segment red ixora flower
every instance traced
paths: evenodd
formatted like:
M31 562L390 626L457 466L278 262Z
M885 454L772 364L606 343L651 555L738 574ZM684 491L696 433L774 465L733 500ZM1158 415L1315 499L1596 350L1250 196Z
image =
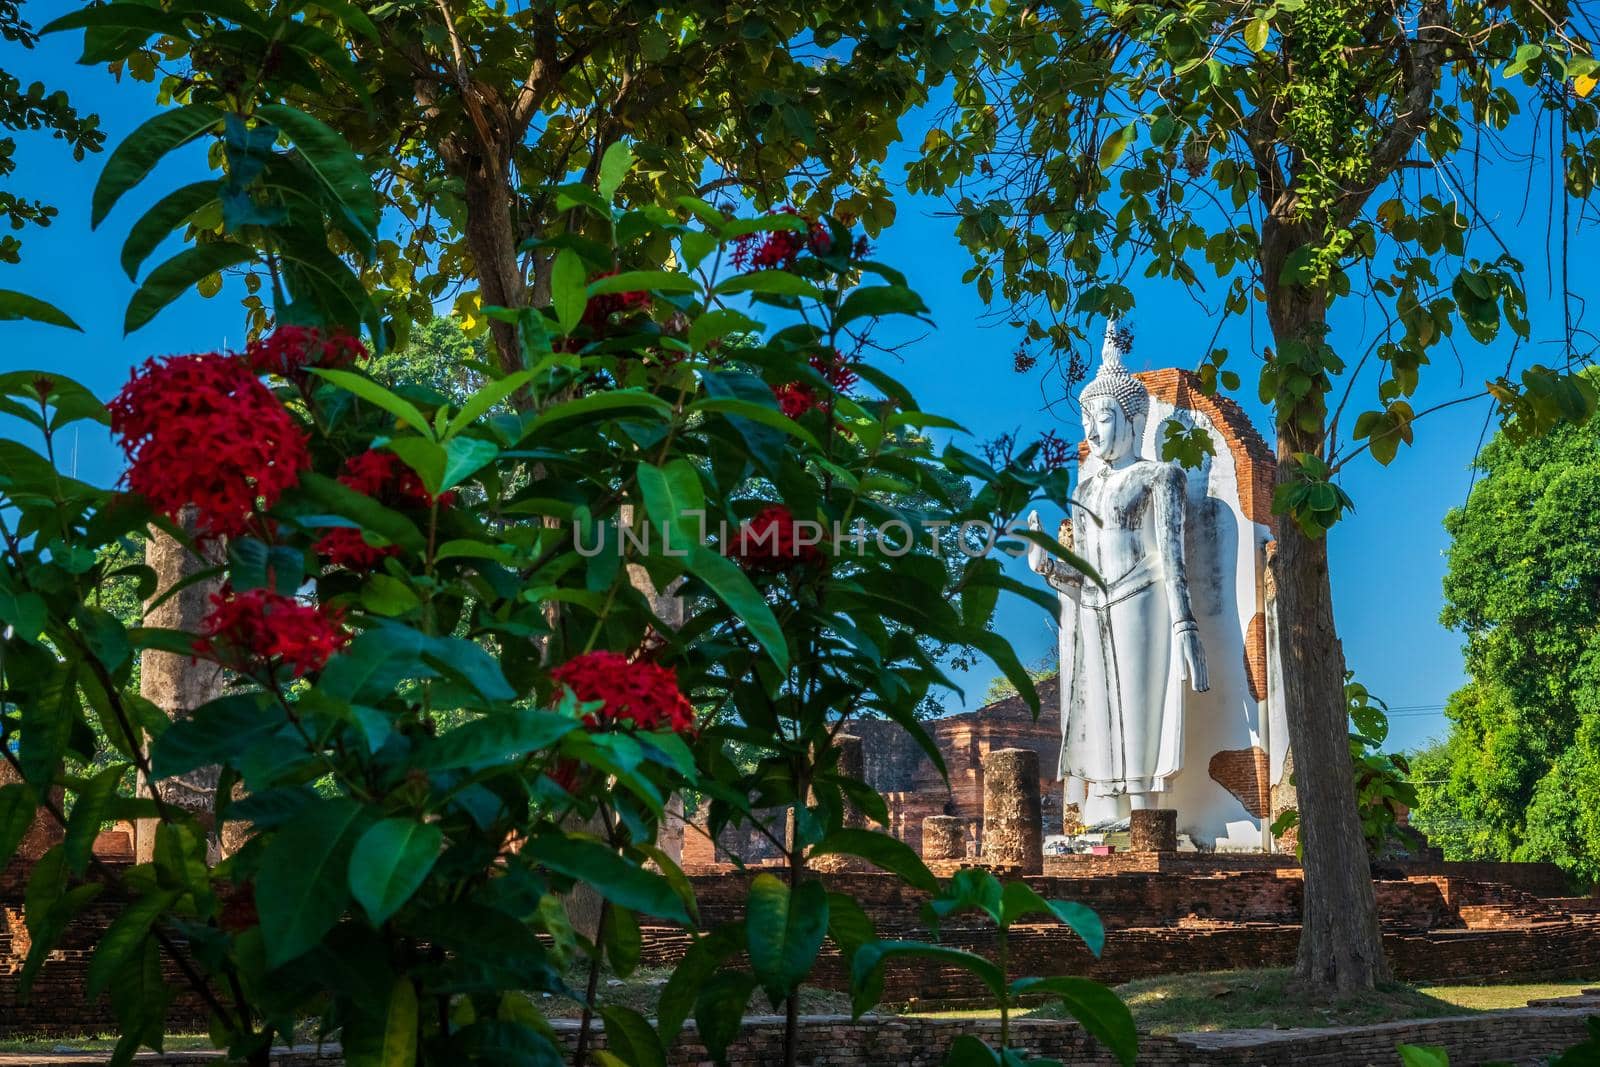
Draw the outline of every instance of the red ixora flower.
M261 668L286 667L296 678L320 669L351 639L343 624L343 612L337 608L310 604L293 597L258 588L239 593L227 589L211 597L212 609L202 623L202 636L193 643L194 653L242 673L254 673Z
M626 313L647 309L651 299L648 291L639 290L599 294L588 301L580 322L597 335L605 331L613 314ZM590 282L617 275L620 270L614 269L594 276Z
M859 382L859 376L850 366L849 360L836 350L828 349L812 355L809 359L810 365L838 392L847 393Z
M774 215L787 215L800 218L808 224L806 230L788 229L765 231L742 235L734 239L730 260L736 270L784 269L793 265L802 253L808 249L817 255L826 255L831 246L831 235L826 225L802 214L791 206L784 205L777 210Z
M591 731L624 726L645 730L667 729L682 734L694 728L694 709L678 687L675 670L645 661L631 661L621 653L595 650L578 656L552 671L554 680L570 688L580 703L602 702L602 707L584 715L584 723Z
M251 368L256 374L272 374L302 382L307 378L305 371L309 368L347 368L367 355L367 351L359 339L343 331L324 332L314 327L286 325L277 327L271 334L248 344L245 357Z
M819 406L819 401L814 390L803 383L792 382L780 387L772 387L773 393L783 414L792 419L797 419L809 411Z
M758 571L782 571L798 565L813 563L822 557L817 544L812 540L801 541L795 518L787 505L772 504L765 507L742 526L730 552L746 569Z
M434 500L413 470L392 453L369 450L347 460L339 482L390 507L430 507ZM333 565L356 571L371 570L387 557L398 556L401 550L395 545L377 546L368 543L357 528L341 527L329 530L316 542L315 551ZM456 499L455 491L446 491L437 498L441 506L449 507Z
M177 521L190 504L195 508L198 532L203 537L236 536L249 530L258 505L269 510L285 490L293 486L310 463L305 434L291 415L241 359L218 352L148 360L108 405L112 429L130 463L126 477L130 490L144 497L159 512Z

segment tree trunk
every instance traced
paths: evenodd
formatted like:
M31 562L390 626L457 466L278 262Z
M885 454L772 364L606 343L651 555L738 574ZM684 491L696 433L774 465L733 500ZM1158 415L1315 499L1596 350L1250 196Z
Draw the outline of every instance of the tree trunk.
M222 694L222 671L216 665L179 654L147 649L141 658L141 695L173 718L181 718ZM154 530L146 546L145 561L156 573L157 598L173 586L221 560L222 549L215 545L215 558L203 560L167 534ZM218 591L221 583L213 579L192 583L147 612L144 625L196 634L210 606L210 596ZM202 813L202 821L209 823L214 809L219 768L209 767L157 784L162 799L176 807ZM135 856L138 863L148 862L153 858L157 820L139 820L135 827Z
M527 284L517 250L517 233L512 216L513 193L508 175L476 152L466 160L462 176L465 186L465 238L473 256L482 305L519 309L527 304ZM521 368L523 361L517 327L512 323L490 320L490 328L500 365L507 374Z
M1357 810L1344 695L1344 660L1335 629L1326 537L1309 538L1289 515L1280 515L1272 567L1278 607L1286 716L1294 762L1304 883L1302 930L1296 969L1299 980L1343 992L1370 988L1388 977L1368 856ZM1262 259L1268 297L1268 316L1280 358L1299 343L1321 345L1326 336L1326 302L1322 292L1279 282L1287 252L1310 237L1270 218L1264 232ZM1306 431L1295 419L1296 412L1278 411L1278 482L1300 477L1294 453L1321 454L1325 441L1325 423Z
M1388 977L1366 847L1358 817L1343 694L1344 660L1334 627L1326 538L1308 539L1289 516L1280 516L1275 574L1282 639L1284 690L1295 776L1304 877L1303 923L1296 968L1300 980L1345 991L1365 989ZM1287 443L1280 437L1280 455L1288 455ZM1287 468L1280 460L1280 480Z

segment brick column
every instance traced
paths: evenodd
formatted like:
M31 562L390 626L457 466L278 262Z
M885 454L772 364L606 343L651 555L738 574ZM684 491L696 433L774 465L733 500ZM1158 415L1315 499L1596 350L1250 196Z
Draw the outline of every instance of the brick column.
M1130 817L1130 851L1136 853L1168 853L1177 851L1176 811L1171 809L1132 810Z
M966 821L954 816L934 815L925 817L922 821L922 858L926 861L964 860L966 856Z
M865 780L863 741L860 737L842 734L835 737L838 753L837 772L840 777L860 782ZM811 858L807 866L819 872L836 873L851 871L865 871L875 869L856 858L839 854L828 854ZM842 797L842 824L844 828L865 829L868 822L865 815L854 806L847 797ZM792 840L792 823L787 840Z
M1043 869L1041 791L1038 753L1030 749L998 749L990 752L984 760L983 857L986 862L1019 866L1024 874L1041 874Z

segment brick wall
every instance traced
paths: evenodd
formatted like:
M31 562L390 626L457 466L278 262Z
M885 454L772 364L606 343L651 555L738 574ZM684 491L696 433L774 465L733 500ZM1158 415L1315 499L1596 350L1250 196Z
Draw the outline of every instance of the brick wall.
M86 1004L84 992L88 965L99 936L121 909L117 902L101 900L90 905L70 928L38 972L26 1004L18 1001L16 985L30 946L22 914L27 868L20 861L0 872L0 1038L16 1035L58 1036L117 1031L108 997ZM173 1030L206 1031L208 1014L197 998L187 993L176 998L168 1015ZM184 988L178 972L170 961L163 960L167 980L177 988ZM107 843L115 848L121 843L114 838Z
M1139 1067L1277 1067L1346 1067L1351 1064L1395 1064L1397 1044L1443 1047L1456 1067L1494 1062L1539 1063L1585 1039L1586 1011L1532 1008L1462 1017L1323 1029L1228 1031L1141 1038ZM800 1020L798 1062L809 1067L934 1067L942 1062L951 1043L960 1035L972 1035L997 1044L999 1023L993 1019L865 1017L857 1022L845 1016L805 1016ZM1115 1061L1073 1022L1024 1018L1011 1021L1011 1043L1035 1055L1082 1067L1110 1067ZM783 1021L775 1016L750 1017L730 1050L730 1067L763 1067L781 1061ZM274 1067L337 1067L342 1063L337 1048L280 1050L273 1055ZM667 1056L668 1067L700 1067L710 1060L691 1021ZM80 1067L94 1058L45 1054L23 1058L0 1055L0 1067L25 1063L30 1067ZM176 1067L219 1062L212 1054L187 1053L140 1060L149 1067ZM570 1056L577 1040L577 1022L559 1019L552 1024L558 1040ZM597 1025L591 1036L592 1048L606 1048L605 1034Z

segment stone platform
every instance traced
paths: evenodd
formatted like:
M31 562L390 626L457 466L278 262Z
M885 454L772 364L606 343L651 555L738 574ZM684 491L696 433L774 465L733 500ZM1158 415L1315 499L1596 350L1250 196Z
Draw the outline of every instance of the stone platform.
M1303 885L1298 868L1270 856L1206 857L1177 853L1095 857L1051 857L1044 875L1025 878L1043 897L1083 902L1097 910L1109 933L1103 956L1096 961L1069 930L1057 924L1024 924L1014 928L1011 949L1014 974L1083 974L1111 983L1164 974L1290 965L1296 952ZM1423 863L1378 865L1375 883L1387 950L1397 976L1406 980L1472 982L1600 978L1600 897L1571 897L1559 870L1541 865ZM107 1002L87 1006L81 999L87 965L100 928L111 920L111 905L91 907L91 925L77 925L45 965L29 1004L18 1004L14 986L29 946L21 912L27 869L20 862L0 874L0 1036L107 1032L114 1027ZM882 937L926 938L918 917L926 896L887 874L842 873L824 876L827 884L859 899ZM982 991L961 971L898 961L886 973L885 1004L960 1005L981 1000ZM743 915L750 872L717 867L691 876L705 927ZM679 927L645 926L642 963L672 967L689 945L690 934ZM993 945L991 928L963 915L943 924L942 942L988 954ZM813 977L817 985L846 988L844 960L827 946ZM174 1026L204 1031L204 1013L185 999L176 1006ZM110 839L98 851L107 862L128 862ZM936 873L951 874L958 864L938 864Z
M1203 856L1179 853L1094 857L1051 857L1044 875L1024 879L1045 898L1079 901L1096 909L1108 932L1104 953L1097 961L1071 932L1054 922L1015 926L1010 947L1014 974L1082 974L1113 984L1157 975L1292 965L1297 950L1303 886L1300 870L1284 858L1265 856ZM1600 897L1571 897L1560 869L1539 864L1462 864L1424 861L1379 865L1375 884L1387 952L1398 978L1411 981L1497 982L1600 977ZM918 917L927 896L884 874L828 876L828 885L857 897L883 938L926 938ZM886 971L885 1004L955 1005L981 1001L984 991L962 971L918 962L895 963ZM749 874L729 869L692 876L705 926L742 916ZM944 922L940 942L987 954L993 949L991 928L967 914ZM671 967L687 947L688 935L678 928L645 927L645 963ZM818 984L841 989L847 984L843 960L828 946L814 976ZM949 875L957 865L937 864L935 873Z

